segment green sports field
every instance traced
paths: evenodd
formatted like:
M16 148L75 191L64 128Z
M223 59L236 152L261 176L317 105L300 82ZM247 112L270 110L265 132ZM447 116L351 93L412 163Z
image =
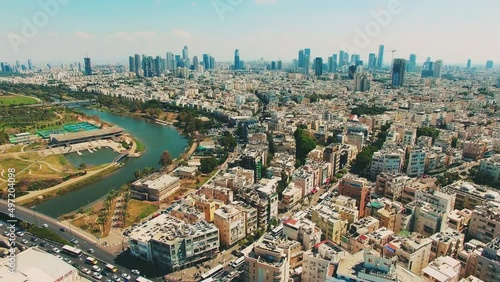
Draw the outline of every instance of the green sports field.
M9 95L2 95L4 96L0 96L0 106L4 106L17 105L24 104L26 105L39 103L37 102L39 101L34 98L29 97L25 96Z

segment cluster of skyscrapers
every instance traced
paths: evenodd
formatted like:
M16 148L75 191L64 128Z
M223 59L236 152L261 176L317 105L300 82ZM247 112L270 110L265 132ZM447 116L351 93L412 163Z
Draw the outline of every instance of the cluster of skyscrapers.
M210 70L215 68L215 59L208 54L204 54L201 62L196 55L191 59L188 52L188 47L184 46L182 50L182 55L177 55L171 52L166 52L165 58L158 56L155 57L151 56L135 54L134 56L129 56L129 72L134 73L138 76L150 77L157 76L165 72L173 72L180 68L185 68L193 70L198 70L202 68L205 70Z

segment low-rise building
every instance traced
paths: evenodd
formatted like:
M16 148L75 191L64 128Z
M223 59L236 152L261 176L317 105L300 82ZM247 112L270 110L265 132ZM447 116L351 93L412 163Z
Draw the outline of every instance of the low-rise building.
M468 237L476 239L481 241L485 243L489 242L495 238L500 238L500 204L492 202L484 206L478 206L473 210L468 231Z
M253 244L253 247L249 253L245 255L244 271L243 276L245 281L279 282L288 282L290 266L290 258L287 254L287 249L280 246L281 241L268 234L264 234L257 242Z
M431 262L431 263L421 271L425 281L434 282L458 282L460 278L460 274L461 268L460 262L456 260L449 256L442 256Z
M161 173L159 172L138 180L132 183L131 197L142 200L156 201L160 201L164 199L169 195L177 191L180 187L180 179L165 173Z
M315 245L312 249L308 250L303 254L302 271L301 277L302 281L315 282L331 282L335 281L335 272L341 259L345 257L346 253L334 243L326 240Z
M394 240L385 245L385 255L391 257L396 255L399 261L403 264L405 268L416 274L420 274L422 270L428 265L431 252L432 241L431 239L422 237L419 233L415 233L410 237L401 237Z

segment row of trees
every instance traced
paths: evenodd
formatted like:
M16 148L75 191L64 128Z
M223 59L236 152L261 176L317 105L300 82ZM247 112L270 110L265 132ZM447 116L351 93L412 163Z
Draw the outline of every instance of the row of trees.
M299 167L305 164L306 158L309 152L316 148L316 142L313 136L306 130L304 128L298 127L294 133L294 136L296 144L296 167Z
M364 147L361 152L359 152L351 166L350 172L353 173L364 176L369 176L369 170L372 160L373 154L379 150L380 150L384 143L387 136L387 132L391 125L391 123L387 123L381 127L381 131L377 135L377 139L373 143L369 145Z
M354 114L358 116L368 115L368 116L372 115L376 115L381 114L387 111L388 109L384 107L370 106L372 107L370 107L366 105L361 105L351 110L351 114Z
M438 138L440 133L439 129L434 128L430 127L421 127L417 128L417 138L421 136L425 136L432 137L432 142L434 143L437 138Z

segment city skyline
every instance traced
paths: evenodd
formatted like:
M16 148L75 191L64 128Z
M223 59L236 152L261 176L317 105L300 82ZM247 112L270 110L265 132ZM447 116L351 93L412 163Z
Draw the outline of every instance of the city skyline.
M114 1L103 3L69 1L51 9L57 12L47 14L48 21L45 25L35 26L36 32L30 38L22 37L26 21L33 23L34 16L46 11L36 1L12 2L4 5L9 12L4 18L6 23L0 27L0 61L26 60L30 58L39 65L49 62L56 63L68 63L80 60L87 52L95 64L110 63L126 63L130 54L164 55L167 51L182 55L183 46L189 46L190 58L208 53L221 62L233 62L234 49L239 49L248 62L263 58L267 61L278 60L290 62L297 57L297 50L307 47L311 49L311 58L321 57L325 62L331 55L345 49L350 55L359 54L366 63L370 53L378 54L379 45L385 45L384 66L390 64L391 57L387 50L397 49L394 58L408 58L410 54L417 54L417 64L422 64L425 58L441 59L447 64L466 65L469 58L473 65L484 66L487 60L499 61L495 44L476 30L496 29L500 24L494 17L495 6L500 8L500 3L489 1L490 9L479 9L476 4L465 1L442 1L435 3L428 1L373 1L369 3L346 3L341 7L330 1L320 1L314 6L299 0L283 1L243 0L230 2L223 0L208 2L197 1L177 2L156 0L142 2L128 1L127 6ZM376 36L367 36L367 44L355 44L369 25L377 22L381 30ZM391 2L395 2L399 8L389 15L388 23L382 20ZM314 18L320 18L323 24L317 25L306 16L308 12L314 13ZM132 14L135 18L145 16L155 21L130 20ZM455 9L453 13L448 13L447 8L452 4ZM25 41L14 41L20 35ZM422 12L427 14L424 21L421 16ZM169 17L160 16L170 11ZM55 3L60 0L46 0Z

